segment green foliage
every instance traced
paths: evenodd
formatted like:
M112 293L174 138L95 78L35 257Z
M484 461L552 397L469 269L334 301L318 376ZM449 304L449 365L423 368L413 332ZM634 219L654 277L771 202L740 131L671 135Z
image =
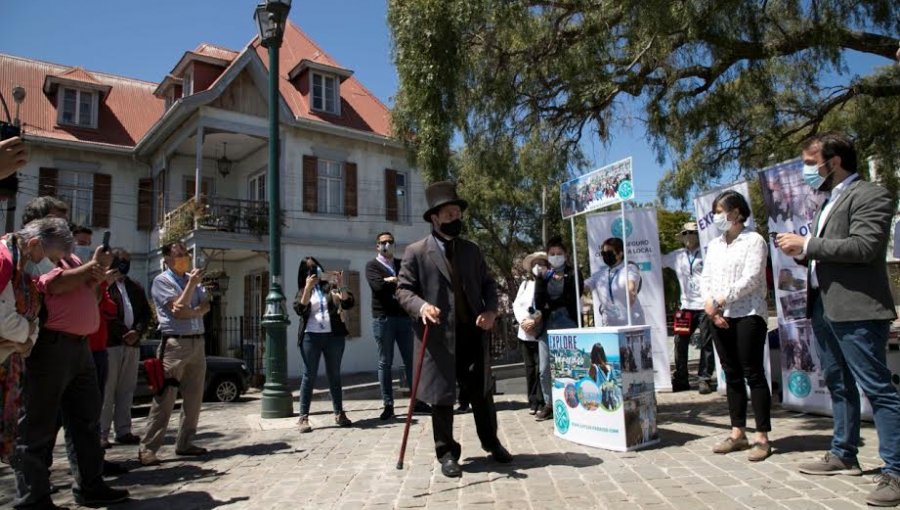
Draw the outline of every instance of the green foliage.
M395 112L395 131L408 141L417 164L431 180L447 174L450 143L454 136L503 132L520 142L536 130L549 135L556 146L572 155L585 134L607 141L611 127L635 98L644 111L641 117L661 161L671 155L675 162L657 188L661 197L679 199L685 206L691 193L712 183L731 181L773 162L796 156L800 139L827 128L839 128L856 137L861 155L877 157L887 168L897 168L899 160L900 67L894 62L900 26L896 0L471 0L389 0L389 16L400 83ZM849 76L845 64L859 52L883 58L884 65L863 76Z

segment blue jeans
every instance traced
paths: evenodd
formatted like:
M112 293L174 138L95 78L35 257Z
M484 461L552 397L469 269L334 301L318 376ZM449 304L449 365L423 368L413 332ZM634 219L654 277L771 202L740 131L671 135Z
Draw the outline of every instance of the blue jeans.
M872 405L875 424L879 440L879 454L885 464L883 472L900 476L900 395L890 382L891 375L887 366L885 349L889 330L889 322L884 320L833 322L825 317L821 299L817 297L813 309L812 325L816 337L822 371L831 395L834 424L834 431L831 453L846 462L856 461L860 436L860 397L856 385L860 387Z
M329 333L306 333L301 344L301 354L304 364L299 396L300 416L308 416L314 384L318 371L320 356L324 356L326 374L335 415L342 411L342 397L341 362L345 347L345 337L333 335Z
M374 318L373 325L374 335L378 351L378 376L384 405L394 406L392 382L392 369L394 353L394 345L396 344L404 363L407 383L412 385L413 353L413 338L410 318L406 316L382 316Z

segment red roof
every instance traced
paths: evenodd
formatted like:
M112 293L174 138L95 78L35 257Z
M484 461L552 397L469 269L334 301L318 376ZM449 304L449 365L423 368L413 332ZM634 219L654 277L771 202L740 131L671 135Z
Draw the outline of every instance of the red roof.
M279 55L279 64L280 78L279 89L286 103L295 116L358 130L372 132L386 137L390 137L390 111L380 100L352 76L340 84L341 104L341 116L311 110L308 99L288 79L287 74L303 59L336 67L342 67L318 46L296 25L289 20L285 28L284 40ZM257 35L251 42L250 46L254 49L268 71L268 50L261 46Z
M152 95L155 85L147 82L45 62L0 54L0 91L8 101L11 115L15 115L14 106L7 92L18 84L25 88L27 95L21 107L20 115L26 137L30 134L63 140L133 147L163 113L164 102ZM111 87L107 97L99 104L98 129L90 129L73 126L61 126L57 124L56 94L44 94L43 85L47 76L57 76Z
M219 59L230 61L239 55L237 51L207 43L201 43L198 47L193 50L193 53Z

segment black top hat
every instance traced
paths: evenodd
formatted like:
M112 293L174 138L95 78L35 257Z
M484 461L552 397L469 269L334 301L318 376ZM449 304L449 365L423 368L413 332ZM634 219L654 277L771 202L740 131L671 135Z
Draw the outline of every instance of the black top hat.
M467 208L468 204L466 200L459 198L456 191L456 183L449 181L439 181L428 186L425 191L428 208L422 217L426 222L431 223L430 215L437 213L441 206L451 204L458 205L463 211Z

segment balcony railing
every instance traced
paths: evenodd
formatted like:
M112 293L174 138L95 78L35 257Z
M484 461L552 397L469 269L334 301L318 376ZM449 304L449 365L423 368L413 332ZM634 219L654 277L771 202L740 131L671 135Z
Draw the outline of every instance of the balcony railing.
M201 196L201 200L197 202L192 198L166 214L160 234L167 239L179 238L194 230L209 230L226 232L251 234L260 237L268 234L268 202L236 199L212 196Z

